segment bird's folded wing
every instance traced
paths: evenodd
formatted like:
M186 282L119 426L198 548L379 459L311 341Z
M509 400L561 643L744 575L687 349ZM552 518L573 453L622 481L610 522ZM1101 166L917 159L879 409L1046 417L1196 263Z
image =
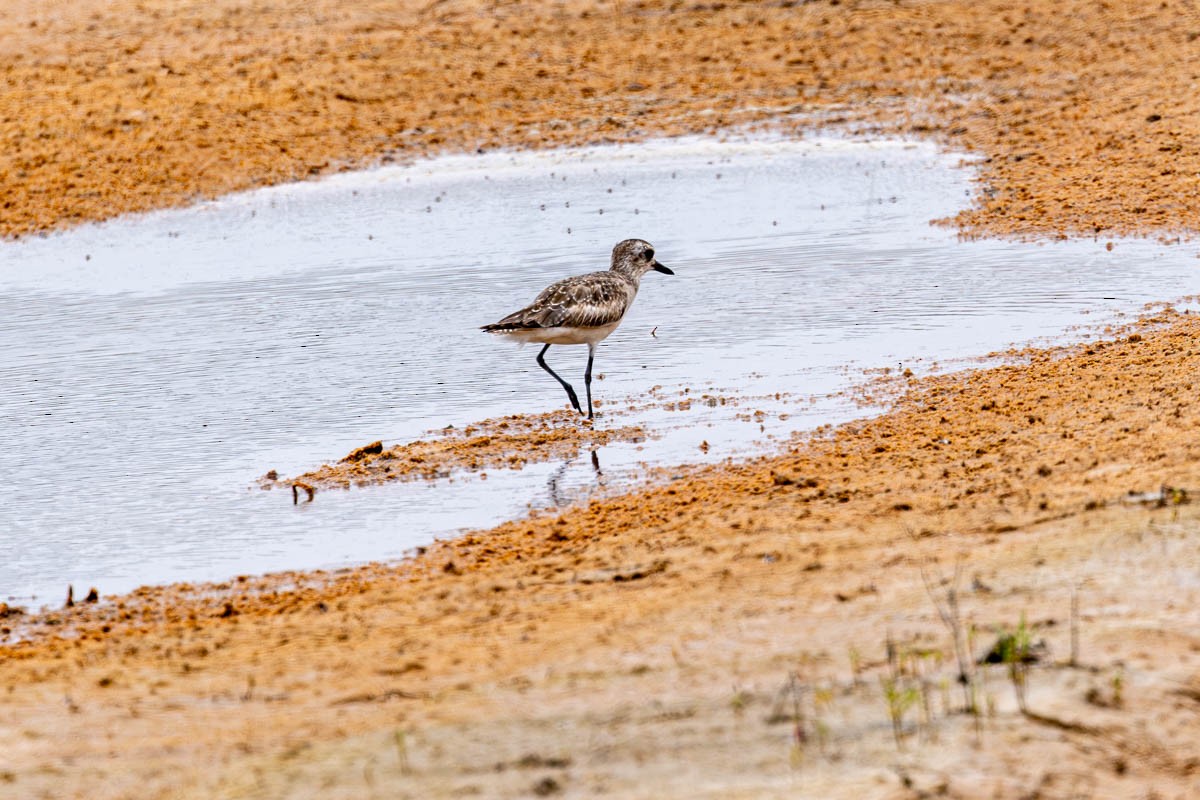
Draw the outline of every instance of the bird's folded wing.
M588 328L605 326L620 321L628 305L630 291L620 278L610 273L594 273L560 281L546 288L530 306L507 317L500 322L527 328L572 327Z

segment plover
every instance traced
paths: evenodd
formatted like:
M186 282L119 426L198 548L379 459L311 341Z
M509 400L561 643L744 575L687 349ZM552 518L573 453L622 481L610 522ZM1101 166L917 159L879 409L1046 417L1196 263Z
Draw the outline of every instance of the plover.
M580 275L555 282L542 291L530 305L505 317L497 323L481 326L483 331L507 336L520 342L545 344L537 357L537 363L562 385L574 409L583 412L574 388L551 369L543 358L551 345L587 345L589 349L587 365L584 377L588 403L587 418L593 419L592 399L590 388L594 355L597 345L615 330L635 299L642 275L651 270L670 275L675 273L656 260L653 246L641 239L627 239L613 247L610 270Z

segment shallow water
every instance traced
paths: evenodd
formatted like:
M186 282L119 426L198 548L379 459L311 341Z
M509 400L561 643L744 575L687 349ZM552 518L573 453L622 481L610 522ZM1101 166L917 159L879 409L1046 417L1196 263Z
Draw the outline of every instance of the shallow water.
M0 411L2 496L0 500L0 598L58 603L68 583L115 593L142 583L223 578L240 573L336 565L397 556L428 540L620 486L646 468L747 454L792 431L865 413L833 394L860 378L862 369L974 356L1200 289L1194 253L1147 242L1032 244L958 241L953 231L928 224L969 202L971 170L928 145L820 140L798 142L687 140L553 152L452 157L242 194L188 209L140 216L0 246ZM589 457L472 477L319 494L316 502L292 507L290 494L252 489L252 480L272 468L294 475L371 440L402 441L433 429L502 414L548 410L565 402L561 389L534 364L535 348L518 349L475 330L524 304L552 279L605 267L612 244L630 236L646 237L677 276L647 275L632 313L597 354L595 394L606 401L645 400L654 385L670 400L682 392L791 396L742 406L642 411L619 419L642 422L662 435L640 445L610 445L597 454L604 472L597 477ZM548 361L581 390L585 348L551 348ZM765 419L738 419L763 408Z

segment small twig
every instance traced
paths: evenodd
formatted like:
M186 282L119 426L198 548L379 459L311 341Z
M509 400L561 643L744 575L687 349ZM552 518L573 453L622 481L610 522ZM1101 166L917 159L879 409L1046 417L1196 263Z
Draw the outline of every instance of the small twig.
M390 689L379 693L366 692L347 696L330 702L330 706L350 705L354 704L383 702L395 699L403 699L414 700L426 698L426 693L418 693L395 689Z
M1070 644L1069 665L1072 667L1077 667L1079 663L1079 612L1078 587L1073 585L1071 590L1070 611Z
M394 739L400 765L400 770L402 774L408 774L410 771L406 732L402 729L398 728L394 732Z
M796 747L802 750L808 742L807 728L802 706L802 695L804 687L798 680L796 675L793 671L789 676L789 689L791 694L793 709L793 714L792 718L794 743Z
M958 599L963 564L961 558L956 563L953 579L944 600L939 597L926 569L923 565L920 572L925 589L943 623L951 634L956 658L959 668L959 682L963 686L965 710L970 713L977 713L977 707L974 695L974 672L969 650L965 638Z
M1028 720L1064 731L1096 736L1105 733L1104 729L1041 714L1031 711L1025 710L1021 713Z

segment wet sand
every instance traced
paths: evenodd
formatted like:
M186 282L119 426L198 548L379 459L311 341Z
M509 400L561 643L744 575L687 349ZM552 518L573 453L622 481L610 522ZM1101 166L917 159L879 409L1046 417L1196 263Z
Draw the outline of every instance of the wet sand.
M575 457L585 448L595 449L612 442L640 442L650 438L645 429L637 425L595 427L571 410L533 415L515 415L482 421L462 428L439 431L417 440L385 447L382 441L369 443L352 451L339 460L293 478L267 473L259 483L267 489L295 486L311 488L348 488L396 481L427 480L448 476L457 469L486 473L486 469L521 469L527 464Z
M701 468L658 486L439 543L402 565L236 579L224 585L155 587L38 616L0 608L0 633L19 635L0 660L0 788L27 797L430 797L434 796L809 797L1190 797L1200 789L1197 706L1200 690L1194 500L1200 491L1199 321L1194 314L1158 309L1101 342L1013 354L1013 364L889 384L898 397L886 415L798 438L788 451L742 465ZM186 6L172 15L155 3L84 3L39 18L31 1L5 8L0 45L7 54L3 228L10 236L431 149L593 141L758 122L804 126L817 121L934 136L986 155L979 207L957 219L967 234L1172 236L1196 228L1195 131L1196 13L1186 4L964 4L653 5L507 7L435 3L401 13L371 2L343 12L332 3ZM978 684L979 715L962 714L953 642L932 601L954 586L973 655L1025 620L1039 648L1022 713L1004 664Z

